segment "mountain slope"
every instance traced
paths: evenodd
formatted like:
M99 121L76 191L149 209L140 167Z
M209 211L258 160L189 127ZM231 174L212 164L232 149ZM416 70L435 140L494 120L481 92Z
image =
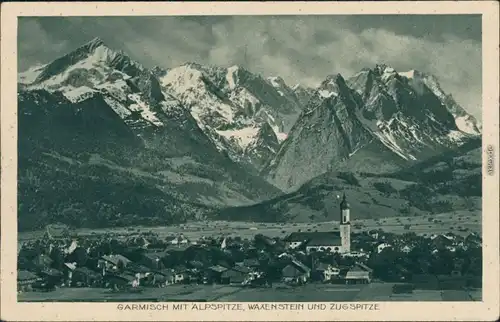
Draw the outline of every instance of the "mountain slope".
M292 190L308 180L327 171L356 171L360 168L367 172L378 173L392 171L456 148L477 136L477 133L467 133L458 129L455 115L463 115L464 111L454 115L438 96L421 81L400 75L391 68L384 65L378 65L373 69L365 69L346 81L339 75L329 76L315 92L275 157L268 161L262 172L272 182L282 189ZM298 168L302 171L292 171Z
M94 191L96 186L101 190L120 195L116 189L125 189L132 192L134 186L143 187L156 197L153 202L148 197L141 201L132 195L134 206L120 198L108 197L104 205L120 213L130 212L131 216L140 221L141 216L154 217L156 221L168 218L167 222L201 216L205 211L232 204L247 204L278 194L279 190L233 161L217 149L190 113L177 98L163 91L155 74L122 54L112 51L99 40L94 40L69 54L53 62L20 75L19 95L19 194L24 206L20 208L19 219L25 229L30 217L40 213L53 212L54 219L69 220L57 206L56 199L67 208L76 207L91 217L98 212L92 204L103 202ZM44 195L44 201L28 193L33 190ZM91 220L79 224L93 225ZM59 199L63 196L67 196L66 202ZM106 220L95 221L105 225ZM145 204L155 205L154 210ZM82 185L73 185L72 180ZM124 208L127 203L131 210ZM174 212L183 214L174 216Z
M159 79L164 91L177 97L188 108L200 127L214 143L220 151L225 151L233 160L259 168L267 156L254 153L251 158L245 157L248 153L247 146L254 145L254 141L263 139L256 136L262 127L271 127L275 133L276 138L281 141L294 123L301 111L301 107L295 94L282 82L279 88L274 87L271 82L240 67L236 66L226 68L189 63L182 66L171 69L162 73ZM269 146L275 145L273 137L271 141L263 144Z
M360 219L433 214L461 210L477 211L481 209L481 153L480 140L474 140L455 151L450 151L418 164L407 170L384 174L378 174L343 172L328 172L310 180L294 191L254 205L228 208L213 213L213 217L218 219L240 221L273 222L318 222L338 220L338 211L339 197L345 192L350 202L352 219Z

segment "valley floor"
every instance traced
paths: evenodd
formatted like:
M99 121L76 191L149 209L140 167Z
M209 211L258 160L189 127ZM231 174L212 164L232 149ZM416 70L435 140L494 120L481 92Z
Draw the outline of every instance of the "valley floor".
M222 302L326 302L359 301L481 301L481 289L467 290L415 290L410 294L392 294L393 283L377 283L353 285L342 285L314 283L292 288L276 284L271 288L244 288L235 286L219 285L173 285L162 288L145 288L142 293L114 293L107 289L97 288L61 288L51 292L34 292L20 293L17 301L24 302L115 302L138 301L157 301L168 302L172 301L185 302L193 301L200 302L211 302L215 301Z
M326 231L338 229L338 222L306 223L259 223L215 221L198 221L180 225L151 227L126 227L95 229L82 228L75 231L79 236L96 235L108 233L125 236L136 233L152 232L158 234L160 238L181 233L188 239L197 239L203 236L237 236L252 239L257 233L272 237L284 237L291 232L302 231ZM472 232L481 233L481 211L458 211L456 212L425 216L399 217L391 217L376 219L352 220L352 232L358 232L375 229L381 229L387 232L402 234L406 232L413 232L420 235L440 234L450 232L465 236ZM33 232L20 232L17 237L20 241L40 238L45 231L35 231ZM410 225L407 230L405 225Z

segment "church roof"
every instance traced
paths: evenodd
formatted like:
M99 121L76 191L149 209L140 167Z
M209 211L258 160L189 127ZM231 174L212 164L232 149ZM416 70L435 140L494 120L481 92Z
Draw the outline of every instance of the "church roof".
M340 231L331 231L329 232L294 232L287 236L284 240L287 242L310 242L313 240L330 240L339 238L340 240Z
M307 246L340 246L341 244L341 239L340 234L331 234L327 235L324 235L316 236L311 239L307 242Z

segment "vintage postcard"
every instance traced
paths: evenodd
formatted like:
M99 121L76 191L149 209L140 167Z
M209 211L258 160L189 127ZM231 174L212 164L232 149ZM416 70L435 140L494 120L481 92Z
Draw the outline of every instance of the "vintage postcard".
M497 2L439 2L155 3L9 3L2 5L1 59L1 318L6 321L209 320L294 320L301 321L352 320L496 320L499 316L499 105L499 6Z

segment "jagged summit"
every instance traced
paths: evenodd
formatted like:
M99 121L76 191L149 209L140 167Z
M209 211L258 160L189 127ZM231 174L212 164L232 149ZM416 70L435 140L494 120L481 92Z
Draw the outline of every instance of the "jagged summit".
M315 92L289 134L289 139L284 141L275 157L269 161L261 172L280 188L285 189L294 188L328 169L342 169L369 171L375 173L381 173L394 170L413 162L417 162L458 147L478 133L477 129L472 118L448 96L442 91L435 77L414 70L400 74L392 67L386 64L377 64L374 68L362 70L347 80L339 74L328 75ZM302 169L299 173L293 169Z
M122 51L112 49L106 45L101 38L96 37L72 51L48 64L42 68L33 83L42 83L56 76L65 78L71 75L64 75L64 73L76 70L90 70L98 68L111 68L124 73L131 77L139 75L145 68L140 64L134 61Z
M332 74L326 77L326 78L322 83L320 86L320 88L331 85L335 86L340 89L344 89L347 88L346 82L344 78L340 73L335 73L337 74Z
M156 77L160 77L165 76L168 71L168 70L162 67L156 65L150 70L152 74L156 76Z
M326 78L321 84L318 89L317 93L323 98L327 98L336 97L340 95L346 95L349 91L348 87L345 80L342 75L337 73L338 74L332 74L326 77Z
M101 38L97 37L94 38L82 46L82 47L86 47L92 49L94 49L100 46L105 45L103 40Z

